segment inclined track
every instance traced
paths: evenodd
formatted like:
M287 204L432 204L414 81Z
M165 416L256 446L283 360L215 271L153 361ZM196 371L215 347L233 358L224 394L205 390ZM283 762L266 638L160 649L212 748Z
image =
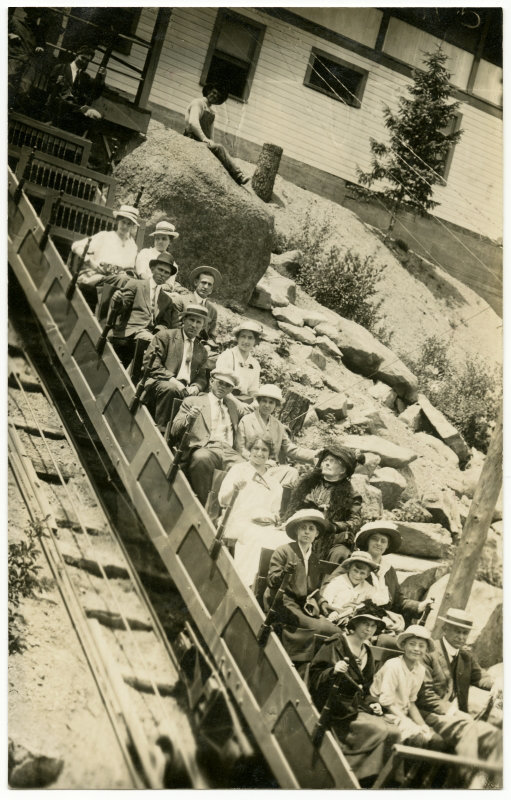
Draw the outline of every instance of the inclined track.
M123 548L106 519L61 422L25 352L17 345L11 345L9 362L9 427L8 440L9 462L21 495L33 522L41 527L40 543L110 720L134 788L206 788L207 784L196 762L196 745L187 713L182 707L179 679L175 660L166 637Z

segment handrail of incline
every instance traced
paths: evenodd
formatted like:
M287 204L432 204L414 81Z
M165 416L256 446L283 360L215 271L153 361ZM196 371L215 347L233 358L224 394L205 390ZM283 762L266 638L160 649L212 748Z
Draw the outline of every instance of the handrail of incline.
M129 409L135 389L109 344L100 358L94 348L101 330L79 290L68 300L65 295L72 278L50 238L41 251L43 225L23 192L16 204L14 194L19 181L9 169L8 226L8 261L47 337L73 385L153 543L164 562L237 705L281 788L356 788L360 787L333 735L328 731L317 749L312 742L319 717L307 691L274 632L262 648L256 639L264 617L252 593L242 584L229 553L223 547L215 561L209 554L216 532L180 470L170 487L166 477L173 457L144 406L139 406L133 415Z

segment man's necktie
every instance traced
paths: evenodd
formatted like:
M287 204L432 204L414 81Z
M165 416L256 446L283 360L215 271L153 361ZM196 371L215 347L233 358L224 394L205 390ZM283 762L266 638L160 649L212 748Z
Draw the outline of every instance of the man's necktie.
M459 655L459 651L452 659L450 663L450 668L453 682L453 686L451 694L450 700L454 700L457 694L456 679L456 673Z

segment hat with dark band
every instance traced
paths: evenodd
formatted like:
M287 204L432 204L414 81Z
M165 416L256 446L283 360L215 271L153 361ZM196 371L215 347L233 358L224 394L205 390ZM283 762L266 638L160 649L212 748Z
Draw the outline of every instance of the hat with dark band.
M179 234L176 230L173 224L165 220L164 220L157 223L154 231L149 234L149 237L153 237L157 235L164 235L174 239L178 239Z
M206 307L198 304L189 303L185 308L183 312L183 317L188 316L193 316L200 317L207 320L208 314Z
M137 226L139 226L139 212L137 208L129 205L121 205L119 209L114 211L113 214L115 218L126 218Z
M465 610L454 608L449 608L444 617L439 615L437 619L445 623L467 630L471 630L473 626L473 619Z
M370 538L376 534L381 534L387 537L388 541L388 546L385 554L398 552L401 544L401 536L396 523L389 520L381 520L366 523L362 526L354 538L355 546L360 550L367 550Z
M349 557L344 560L340 566L342 571L348 571L349 567L354 563L359 563L364 564L370 567L371 571L378 572L379 566L366 551L354 550Z
M233 371L226 369L214 369L211 373L211 378L215 378L231 384L233 387L237 387L239 383L239 380L237 376Z
M200 274L207 274L211 275L214 279L215 283L220 283L222 279L221 273L215 268L210 266L201 266L193 269L190 273L190 279L193 284Z
M316 526L320 535L330 529L330 523L325 518L323 513L316 509L301 509L294 513L287 521L285 527L286 532L289 537L296 540L297 534L296 530L299 524L303 522L313 522Z
M171 275L175 275L178 271L178 267L174 262L172 257L168 252L164 252L159 254L156 258L150 260L149 265L152 270L157 264L163 264L171 268ZM207 309L206 311L206 317L207 315ZM203 308L203 306L200 307Z

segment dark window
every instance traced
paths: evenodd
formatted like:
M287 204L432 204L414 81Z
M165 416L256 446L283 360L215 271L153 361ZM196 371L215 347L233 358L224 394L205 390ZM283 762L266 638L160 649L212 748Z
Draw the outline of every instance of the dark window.
M201 78L201 85L214 81L219 81L228 85L232 97L241 100L246 101L248 97L263 38L265 27L242 16L231 12L219 10Z
M312 48L305 77L304 84L310 88L320 92L356 108L360 107L368 73L364 70L332 56Z
M133 36L136 32L142 8L122 7L101 8L95 7L82 8L74 7L71 11L64 37L63 46L71 51L84 44L106 47L114 39L114 51L127 56L130 52L132 43L125 39L119 38L118 35Z
M444 185L446 184L452 161L456 144L452 144L446 156L439 166L437 167L436 172L442 176L444 180ZM460 130L462 115L456 113L449 123L441 132L446 135L449 135Z

